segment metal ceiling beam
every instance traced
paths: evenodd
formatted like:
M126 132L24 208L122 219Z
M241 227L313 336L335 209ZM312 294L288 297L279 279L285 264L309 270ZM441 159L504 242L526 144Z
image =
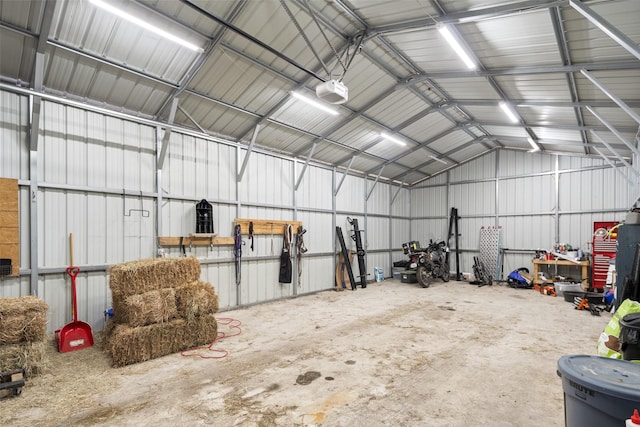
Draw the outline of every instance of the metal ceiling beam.
M560 11L560 7L554 7L549 9L549 11L558 48L563 65L571 65L571 59L568 41L566 37L566 33ZM576 82L573 73L565 73L568 87L572 102L576 102L579 100ZM584 126L584 120L581 109L577 107L574 107L574 112L578 126ZM585 154L589 154L587 148L588 140L585 130L580 131L582 142L585 147L584 150Z
M529 123L529 126L533 128L556 129L580 131L585 130L585 131L592 130L605 130L605 127L601 126L588 125L582 126L570 124L551 124L533 123ZM515 124L503 122L495 121L484 121L481 123L485 126L492 126L514 128L512 127L519 128L523 127L519 124ZM617 130L624 132L635 132L637 128L631 127L621 127ZM469 124L475 124L474 122Z
M217 23L230 29L237 34L248 40L300 70L322 82L326 82L327 80L316 73L306 68L292 59L248 33L233 24L222 19L190 0L181 0L181 2L189 6L202 15L212 20Z
M517 107L542 107L565 108L582 108L589 106L599 108L616 108L619 106L612 101L590 100L585 99L574 101L558 101L554 100L544 101L533 101L521 99L512 99L512 104ZM471 99L460 99L454 99L442 107L453 106L457 104L472 106L483 106L496 107L499 100L485 99L487 100ZM640 100L633 100L631 101L627 101L626 104L631 107L640 108Z
M604 84L588 72L585 70L581 70L581 73L588 79L606 95L611 99L630 116L637 122L640 124L640 116L632 109L621 99L606 88Z
M514 1L496 6L481 8L459 12L448 13L437 17L423 18L416 19L381 25L370 29L371 35L386 35L400 32L421 30L433 27L439 22L455 24L456 23L471 22L534 10L543 9L566 4L566 0L529 0L525 1Z
M635 155L640 157L640 150L628 141L624 137L614 126L605 119L591 107L586 107L586 109L606 126L611 132L631 150Z
M569 0L570 7L572 7L621 46L637 58L640 59L640 50L639 46L623 33L610 24L610 23L580 1L576 0Z
M472 78L491 76L524 75L553 74L575 72L581 72L583 69L591 71L630 70L636 70L640 69L640 62L636 61L620 61L616 62L586 63L568 65L528 66L504 68L495 68L482 70L468 71L461 71L457 70L423 73L409 76L406 81L407 84L415 84L428 79Z

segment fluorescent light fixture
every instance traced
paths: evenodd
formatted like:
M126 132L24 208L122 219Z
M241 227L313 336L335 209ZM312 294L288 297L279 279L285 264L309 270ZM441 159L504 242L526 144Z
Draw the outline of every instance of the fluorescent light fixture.
M332 115L339 115L338 111L326 105L308 97L297 92L291 92L291 95L295 98L304 102L314 107Z
M120 17L121 18L141 27L158 35L197 52L203 52L202 48L169 33L146 22L141 19L127 13L113 6L108 4L101 0L89 0L92 4Z
M519 121L515 113L512 109L508 104L504 102L500 102L499 106L509 118L513 123L517 123Z
M402 146L406 146L406 142L403 141L393 136L383 132L381 132L380 135L383 138L390 141Z
M476 68L476 65L451 32L446 24L438 23L437 27L439 31L455 52L461 58L468 68L472 70Z
M540 146L530 137L528 137L527 140L533 149L528 151L530 152L535 152L540 151Z
M430 158L446 165L448 164L447 162L435 156L431 155L430 154Z

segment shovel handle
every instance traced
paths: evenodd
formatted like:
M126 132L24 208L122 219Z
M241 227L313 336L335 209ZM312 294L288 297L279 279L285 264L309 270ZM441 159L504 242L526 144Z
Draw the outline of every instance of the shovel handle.
M67 267L66 271L69 276L73 279L75 279L77 276L80 270L80 268L76 266L69 266L71 267Z

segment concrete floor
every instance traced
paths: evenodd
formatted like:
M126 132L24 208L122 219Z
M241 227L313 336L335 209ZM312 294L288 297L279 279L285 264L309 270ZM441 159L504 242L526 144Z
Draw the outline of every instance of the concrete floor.
M91 425L118 426L167 425L256 426L564 426L563 388L556 372L558 357L567 354L595 354L598 337L611 316L604 312L600 318L573 308L573 304L529 290L495 286L476 287L465 282L434 282L429 289L389 279L355 291L332 291L221 313L218 317L242 321L241 334L215 342L214 348L228 351L226 357L214 359L173 355L122 368L111 368L109 359L97 346L72 353L57 353L52 345L50 373L29 381L21 396L0 401L0 425L33 426ZM232 334L238 331L220 324L220 330ZM221 353L199 352L204 356L217 356Z

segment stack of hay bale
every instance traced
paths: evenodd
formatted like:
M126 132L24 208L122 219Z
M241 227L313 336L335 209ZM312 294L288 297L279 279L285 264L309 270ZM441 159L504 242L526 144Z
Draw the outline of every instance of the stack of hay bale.
M46 348L49 343L47 339L46 324L48 305L33 295L16 298L0 298L0 374L23 369L26 377L31 377L43 372L47 365Z
M122 366L148 360L213 342L217 336L217 323L214 316L219 306L217 294L211 284L200 281L200 263L194 256L184 258L155 258L118 264L111 267L109 284L112 294L114 318L105 326L105 342L107 351L111 354L114 366Z

